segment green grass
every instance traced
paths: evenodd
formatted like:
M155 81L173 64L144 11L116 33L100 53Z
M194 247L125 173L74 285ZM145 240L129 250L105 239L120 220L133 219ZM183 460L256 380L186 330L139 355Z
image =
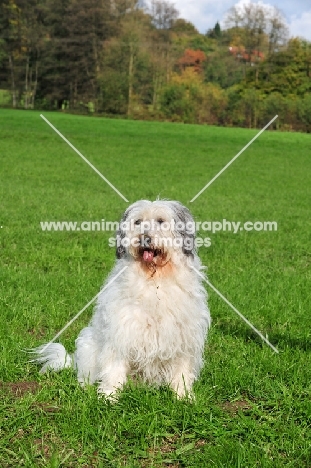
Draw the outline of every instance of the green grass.
M189 200L257 133L253 130L100 119L49 113L44 114L131 202L142 198L153 199L158 196L179 200L188 206L197 220L278 221L278 232L205 233L211 238L212 247L199 249L202 262L208 265L209 280L279 348L277 356L210 290L209 301L213 323L206 346L205 365L199 380L195 385L196 402L177 401L167 387L159 390L129 383L115 405L97 398L95 387L81 390L72 371L40 376L37 367L27 362L28 356L23 350L48 341L96 294L114 264L114 252L107 243L110 232L41 232L39 221L118 220L126 205L48 126L36 112L0 110L0 174L1 178L0 247L0 327L1 361L0 467L203 467L272 467L311 467L310 250L310 195L311 179L310 136L305 134L265 132L193 204ZM76 336L92 315L91 307L60 338L71 352Z

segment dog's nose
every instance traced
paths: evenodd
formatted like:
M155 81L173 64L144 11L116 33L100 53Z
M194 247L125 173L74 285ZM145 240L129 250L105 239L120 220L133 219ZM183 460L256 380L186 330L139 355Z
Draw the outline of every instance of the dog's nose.
M145 234L144 235L144 242L147 247L149 247L149 246L151 243L151 237Z

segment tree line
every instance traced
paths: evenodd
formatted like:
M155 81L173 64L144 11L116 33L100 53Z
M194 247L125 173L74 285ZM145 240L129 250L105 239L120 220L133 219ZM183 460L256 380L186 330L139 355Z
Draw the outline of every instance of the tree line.
M2 0L0 7L0 105L30 109L58 109L104 115L126 116L130 118L163 120L192 123L253 127L263 126L276 114L280 115L274 125L287 130L311 131L311 43L301 38L290 38L283 15L278 9L259 4L236 5L228 11L223 30L218 23L204 34L200 34L192 23L180 17L174 5L167 0L150 0L147 5L137 0Z

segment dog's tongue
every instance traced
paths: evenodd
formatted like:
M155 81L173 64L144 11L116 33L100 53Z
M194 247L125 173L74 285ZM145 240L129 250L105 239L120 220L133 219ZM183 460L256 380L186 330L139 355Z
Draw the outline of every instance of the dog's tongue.
M146 249L143 253L143 258L145 262L151 262L153 261L154 253L152 251L148 251Z

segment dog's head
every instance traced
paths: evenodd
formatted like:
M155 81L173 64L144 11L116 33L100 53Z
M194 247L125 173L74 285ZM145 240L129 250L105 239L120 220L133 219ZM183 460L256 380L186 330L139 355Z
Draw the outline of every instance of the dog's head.
M141 200L134 203L126 210L122 217L117 235L117 258L122 258L126 256L131 256L136 260L140 261L145 265L155 267L160 267L165 265L169 262L182 256L193 256L195 252L194 239L195 241L195 223L189 210L177 201L157 200L153 202L145 200Z

